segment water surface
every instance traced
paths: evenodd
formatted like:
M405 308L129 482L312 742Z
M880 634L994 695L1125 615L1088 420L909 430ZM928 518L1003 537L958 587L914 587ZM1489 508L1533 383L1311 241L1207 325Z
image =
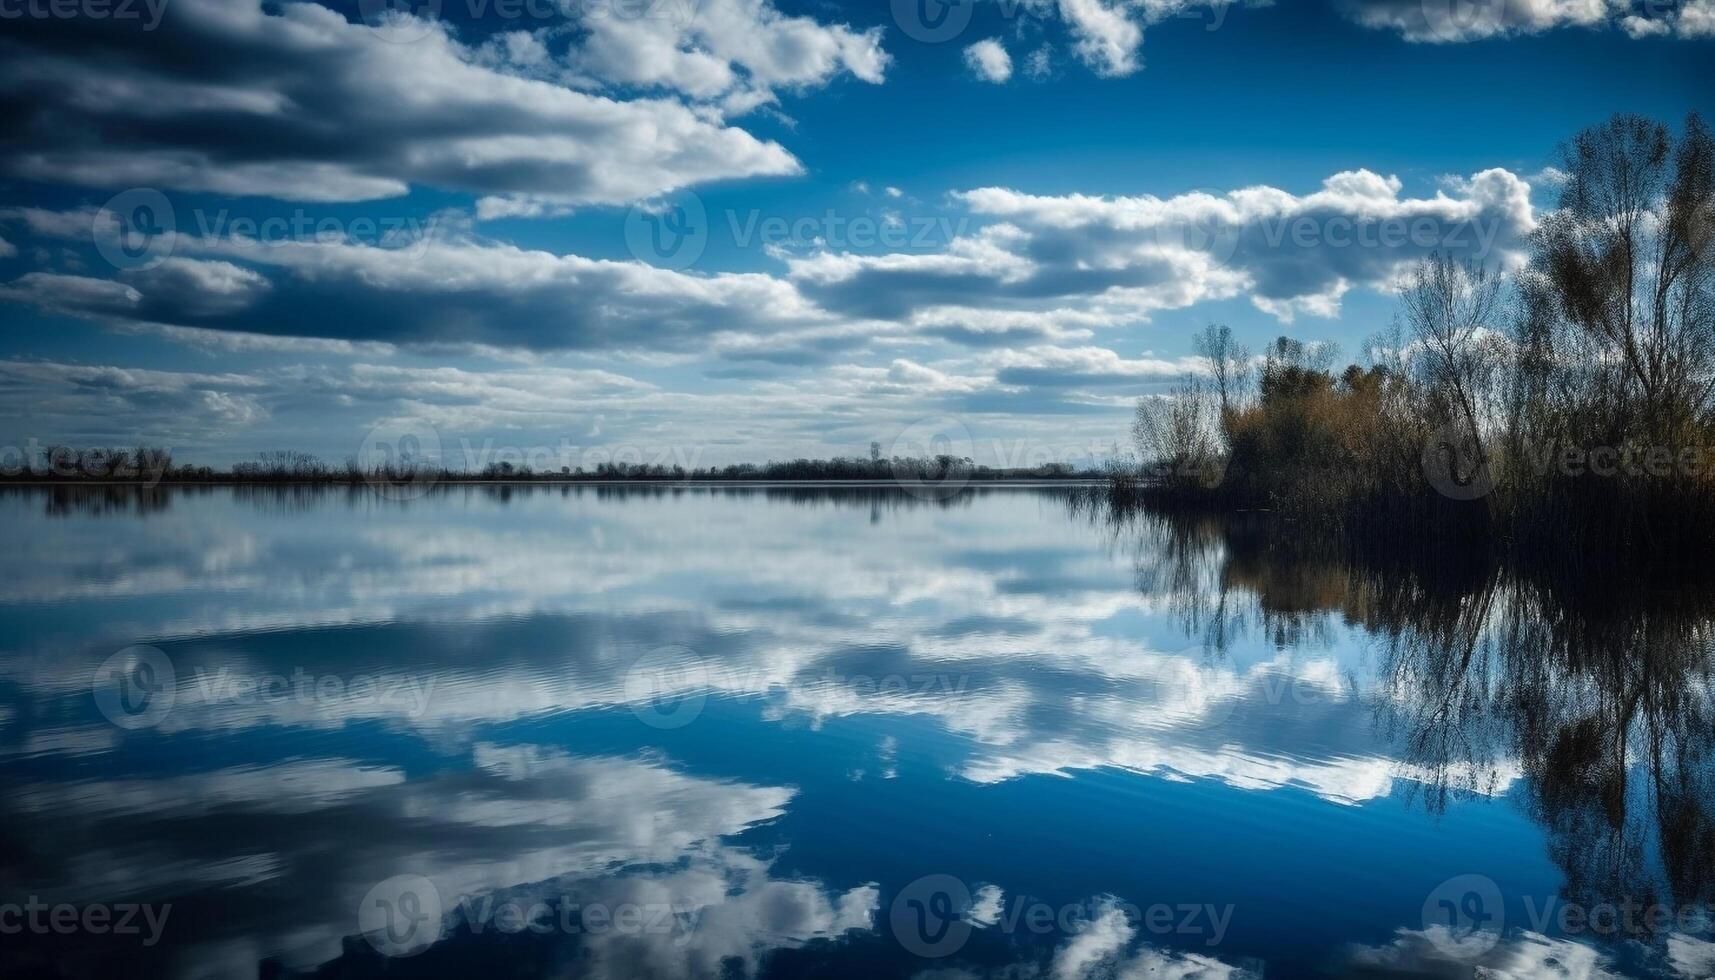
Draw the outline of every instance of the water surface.
M346 490L33 491L0 495L15 571L0 588L0 774L7 831L0 852L0 965L11 975L117 976L900 977L1317 976L1711 976L1715 966L1708 910L1715 859L1710 597L1699 589L1607 589L1574 599L1473 563L1372 567L1238 524L1117 517L1059 490L988 488L933 501L887 489L456 488L405 500ZM91 908L133 918L130 932L88 919Z

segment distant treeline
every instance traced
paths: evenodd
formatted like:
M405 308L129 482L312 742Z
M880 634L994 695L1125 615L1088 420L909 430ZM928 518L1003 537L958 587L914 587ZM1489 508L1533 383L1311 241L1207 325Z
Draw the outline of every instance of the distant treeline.
M1660 123L1625 115L1579 134L1563 148L1565 181L1556 210L1544 216L1528 243L1528 265L1514 271L1432 254L1408 278L1393 327L1370 340L1363 362L1338 369L1334 348L1280 337L1257 356L1236 345L1228 328L1211 325L1196 340L1208 368L1165 397L1141 400L1133 429L1146 468L1115 480L1114 493L1160 504L1270 510L1296 519L1331 522L1393 534L1465 534L1531 552L1544 560L1581 560L1618 551L1704 559L1715 540L1715 140L1694 113L1677 139Z
M934 486L997 480L1106 480L1109 470L1081 469L1056 462L1032 468L997 468L975 464L970 458L947 455L924 457L801 459L689 469L678 466L605 462L591 468L538 469L503 461L475 470L451 469L432 464L364 463L354 457L335 465L309 453L287 450L261 452L254 461L241 462L226 470L174 463L169 450L147 447L128 449L49 446L0 470L0 483L212 483L247 484L292 483L412 485L480 481L557 483L572 482L778 481L783 482L862 481Z

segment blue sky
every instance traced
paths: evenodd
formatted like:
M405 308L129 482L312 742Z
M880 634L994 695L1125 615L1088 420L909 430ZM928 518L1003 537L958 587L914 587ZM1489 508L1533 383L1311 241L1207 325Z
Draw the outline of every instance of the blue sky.
M34 444L158 443L183 459L225 464L263 449L298 447L341 461L407 431L423 435L451 465L476 465L505 451L557 466L624 458L697 464L925 448L934 434L985 462L1016 465L1089 455L1124 440L1131 404L1197 369L1188 335L1218 319L1255 348L1277 334L1336 342L1353 358L1392 315L1391 286L1416 257L1440 248L1512 271L1526 262L1526 235L1556 197L1556 144L1617 111L1677 122L1715 89L1715 3L1629 4L1588 0L1325 0L1259 5L1163 0L871 0L449 0L411 5L195 0L49 6L11 0L0 25L0 317L0 441L11 455Z

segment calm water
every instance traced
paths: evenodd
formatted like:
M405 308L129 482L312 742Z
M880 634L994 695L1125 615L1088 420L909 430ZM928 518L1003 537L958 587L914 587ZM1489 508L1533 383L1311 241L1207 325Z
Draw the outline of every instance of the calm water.
M907 494L857 490L554 490L446 489L406 503L345 491L0 494L13 572L0 585L0 964L6 976L1006 977L1441 976L1711 976L1715 955L1707 908L1715 873L1715 700L1710 653L1715 597L1663 590L1625 597L1617 583L1575 604L1481 568L1358 569L1229 525L1119 521L1052 491L995 488L929 504Z

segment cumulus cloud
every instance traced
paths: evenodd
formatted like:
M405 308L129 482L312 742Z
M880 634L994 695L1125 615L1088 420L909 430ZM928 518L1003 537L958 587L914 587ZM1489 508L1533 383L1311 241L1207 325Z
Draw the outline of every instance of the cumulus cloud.
M1260 185L1218 194L1198 191L1171 197L1042 196L999 187L980 188L957 195L974 213L994 221L936 253L869 255L822 253L792 259L788 275L808 296L838 313L886 318L901 317L929 308L1040 310L1077 298L1087 312L1134 320L1201 301L1248 295L1255 306L1285 321L1300 315L1338 316L1341 297L1355 285L1388 290L1413 263L1435 250L1511 268L1523 261L1522 241L1535 226L1528 183L1507 171L1497 169L1450 181L1432 197L1405 197L1401 180L1362 170L1334 174L1316 191L1302 196Z
M964 56L967 67L980 79L997 84L1007 82L1011 77L1013 70L1012 60L1006 49L995 39L984 39L973 44L965 49Z
M1112 3L1107 0L1061 0L1059 10L1075 40L1075 51L1081 59L1100 75L1115 76L1133 74L1140 66L1138 55L1143 39L1143 28L1127 9L1141 4Z
M802 298L790 283L762 274L692 275L632 261L596 260L450 236L427 237L394 248L339 239L263 241L240 236L204 237L173 233L163 240L171 255L143 268L120 272L114 280L33 271L0 288L0 298L29 303L49 311L129 324L322 339L345 343L471 344L539 350L704 350L725 334L749 331L761 333L833 320ZM69 218L36 211L29 216L36 228L86 240L105 223L80 211Z
M1143 67L1141 53L1146 29L1171 18L1184 16L1197 11L1208 11L1218 24L1234 0L1057 0L1052 4L1040 3L1039 8L1057 13L1072 38L1072 48L1079 61L1104 78L1132 75ZM1030 56L1026 72L1033 78L1046 77L1050 68L1050 49L1045 45Z
M14 177L104 187L137 186L314 201L358 201L402 195L413 185L572 204L629 202L708 180L798 173L801 165L785 148L710 118L673 98L617 99L495 67L439 26L412 44L390 43L381 29L349 21L339 12L312 2L264 6L262 0L181 0L158 32L140 32L122 21L32 18L13 22L0 44L0 80L8 94L0 103L0 170ZM786 26L756 5L733 0L721 7L749 8L754 26L790 32L774 46L808 59L814 25ZM879 78L879 51L865 60L859 43L849 39L836 45L837 63ZM753 69L771 82L809 83L831 72L793 64ZM740 22L730 37L746 37Z
M669 89L699 101L716 102L726 112L742 112L776 100L775 90L821 85L843 71L867 83L882 83L890 58L881 47L881 28L858 31L844 25L823 25L808 17L782 15L769 0L701 0L681 8L665 2L645 17L616 16L599 4L582 5L580 25L588 34L567 56L571 69L606 83Z
M1450 43L1538 33L1561 28L1619 28L1633 38L1671 36L1694 38L1715 36L1715 1L1691 0L1681 6L1651 9L1646 16L1633 12L1633 6L1620 0L1503 0L1499 2L1471 4L1452 0L1346 0L1347 15L1365 27L1393 31L1413 42Z
M776 251L785 273L686 273L647 264L528 249L439 228L385 244L327 237L262 241L236 234L168 234L158 242L166 258L104 278L81 273L32 271L0 287L0 299L207 345L210 333L231 333L256 350L269 338L309 338L325 345L462 346L492 350L699 354L785 365L819 363L855 349L935 341L1021 353L1002 378L1043 380L1056 373L1094 386L1155 373L1155 367L1111 361L1066 374L1067 363L1035 364L1025 347L1072 347L1101 330L1119 329L1198 302L1243 297L1280 320L1339 316L1344 295L1354 289L1388 290L1421 257L1436 250L1512 269L1523 261L1522 242L1536 224L1527 182L1499 169L1444 181L1434 196L1406 196L1400 179L1362 170L1334 174L1308 195L1263 186L1171 196L1036 195L997 186L954 195L982 224L937 249L900 252ZM118 225L104 210L22 208L0 213L0 220L40 238L89 244Z

